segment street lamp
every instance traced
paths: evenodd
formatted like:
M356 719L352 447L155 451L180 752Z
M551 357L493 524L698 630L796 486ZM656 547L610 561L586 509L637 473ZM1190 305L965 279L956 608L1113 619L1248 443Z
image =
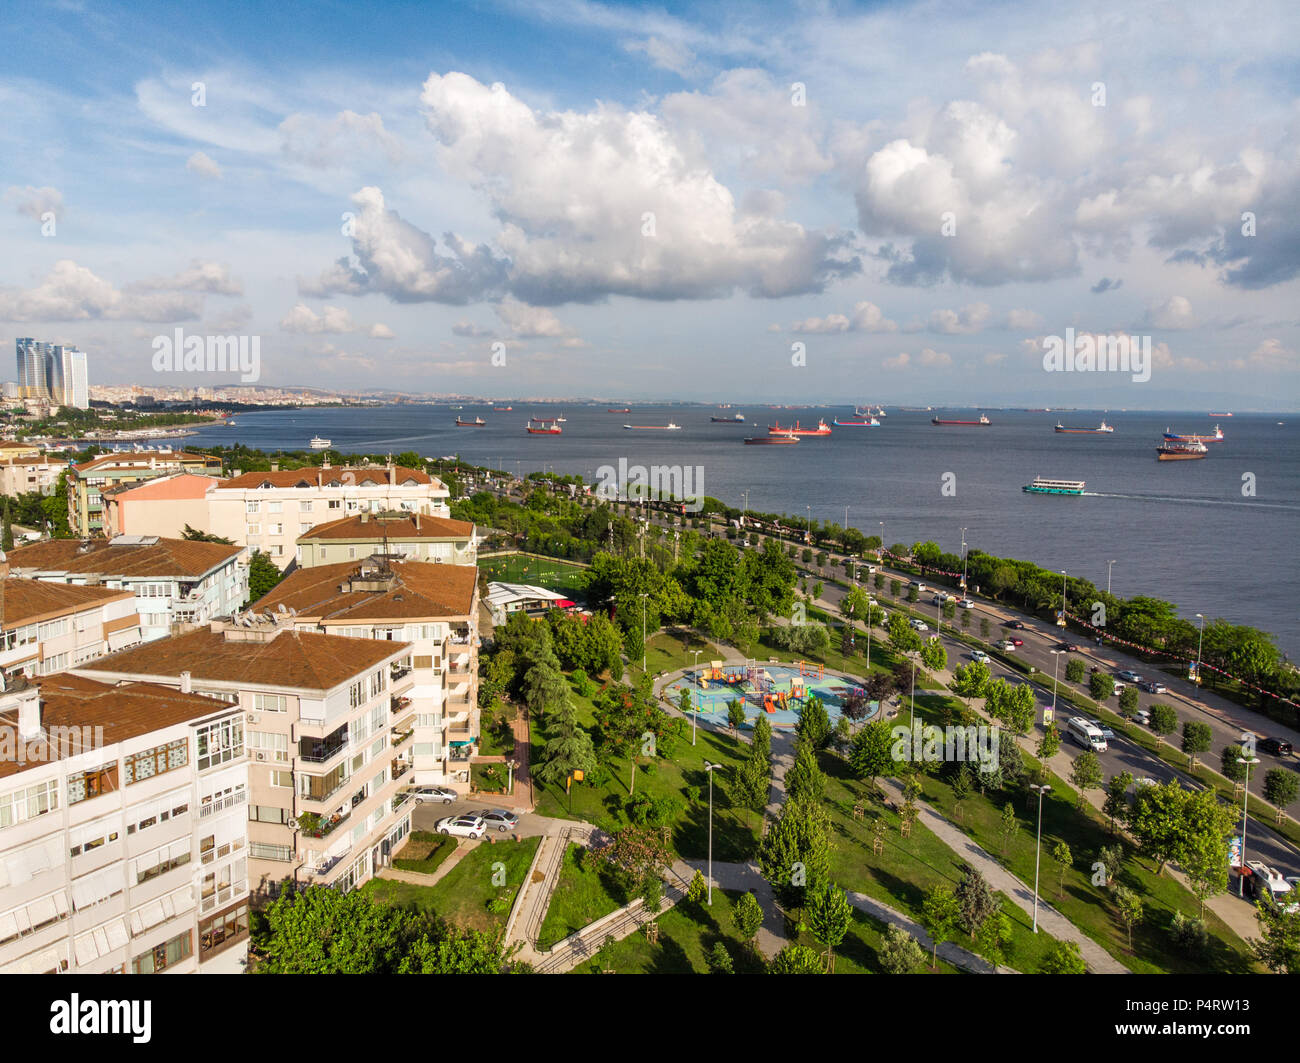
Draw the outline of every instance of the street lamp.
M719 764L715 764L705 761L704 768L709 777L709 801L708 824L708 864L707 905L711 907L712 873L712 809L713 787L713 772L723 767Z
M967 561L965 533L967 528L963 527L961 530L962 534L962 541L961 545L963 558L963 570L961 587L965 593L967 586Z
M881 530L880 533L880 539L881 543L879 551L879 559L883 561L885 551L884 522L880 520L879 525Z
M1066 627L1066 599L1067 587L1066 570L1060 570L1063 577L1062 589L1062 602L1058 626L1063 628Z
M1039 889L1039 874L1041 847L1041 813L1043 796L1053 788L1048 784L1030 784L1030 789L1036 792L1039 798L1037 819L1034 900L1033 925L1033 931L1036 935L1038 931L1037 925Z
M1112 559L1107 561L1108 567L1108 572L1107 591L1108 597L1111 593L1111 582L1112 568L1116 561Z
M643 674L647 671L646 654L646 638L647 634L646 625L646 600L648 596L645 592L640 595L643 606Z
M1237 762L1246 766L1245 786L1243 792L1243 812L1241 846L1239 870L1240 887L1239 896L1244 899L1244 890L1246 858L1247 807L1248 803L1250 766L1260 763L1259 757L1244 757L1238 756Z
M1052 722L1055 723L1055 712L1057 700L1057 685L1059 670L1059 661L1061 656L1068 651L1056 650L1052 650L1051 652L1055 659L1054 664L1053 694L1052 709Z
M1200 632L1198 638L1198 648L1194 680L1199 686L1201 681L1200 678L1201 654L1203 642L1204 623L1205 619L1204 615L1199 613L1195 616L1200 619Z
M696 745L696 723L698 716L700 685L700 676L698 668L698 662L699 656L702 651L694 651L695 689L696 687L695 704L692 722L692 745Z
M914 724L915 698L915 684L916 664L921 652L917 650L908 655L912 658L912 670L909 721L909 731L913 730Z

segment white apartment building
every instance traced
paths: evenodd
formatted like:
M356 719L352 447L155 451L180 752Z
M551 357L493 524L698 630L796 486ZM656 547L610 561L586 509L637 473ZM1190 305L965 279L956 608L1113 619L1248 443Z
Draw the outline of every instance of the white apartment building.
M478 596L476 567L371 557L364 560L299 569L288 576L258 603L258 609L287 613L296 629L364 639L409 643L409 683L394 700L394 726L401 735L399 760L412 768L414 784L437 784L468 790L470 762L478 748L480 715L478 704Z
M251 549L264 551L282 570L295 560L297 539L316 525L352 514L399 510L449 517L449 491L441 482L422 471L395 466L334 467L327 464L321 467L248 473L215 482L208 494L209 520L205 530Z
M142 638L146 641L170 635L174 625L200 623L236 613L248 601L248 552L240 546L148 536L119 536L109 540L51 540L17 548L8 554L11 574L52 583L101 587L131 591L135 596Z
M0 759L0 973L133 973L236 972L246 957L248 926L247 845L247 785L241 713L235 705L149 684L112 685L64 674L0 692L0 744L11 753Z
M72 586L8 576L8 561L0 561L0 678L6 681L19 676L45 676L141 642L140 624L134 592L103 587Z
M67 460L40 454L33 456L0 456L0 494L14 496L26 493L38 493L48 496L54 494L60 474L68 468Z
M230 701L239 710L247 755L248 870L253 894L273 896L285 880L349 890L373 877L410 831L409 799L401 793L409 769L401 762L412 717L408 699L414 683L410 644L296 631L290 625L243 615L234 623L217 622L119 653L77 670L76 674L107 682L141 682Z
M330 563L363 559L374 554L385 554L406 560L474 566L477 560L478 537L474 523L415 512L400 511L375 513L363 512L316 525L297 539L297 562L299 567L311 567Z

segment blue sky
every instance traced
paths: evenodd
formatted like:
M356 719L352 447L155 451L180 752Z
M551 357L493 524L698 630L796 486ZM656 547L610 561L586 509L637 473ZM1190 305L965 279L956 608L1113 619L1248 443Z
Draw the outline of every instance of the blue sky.
M1193 405L1294 409L1300 370L1300 99L1294 5L957 3L640 5L558 0L552 3L319 5L10 4L4 24L21 60L0 73L0 341L30 334L88 350L94 382L151 384L152 337L173 332L260 335L263 383L522 396L1006 403L1144 408ZM1043 341L1066 330L1151 338L1150 381L1113 373L1046 373Z

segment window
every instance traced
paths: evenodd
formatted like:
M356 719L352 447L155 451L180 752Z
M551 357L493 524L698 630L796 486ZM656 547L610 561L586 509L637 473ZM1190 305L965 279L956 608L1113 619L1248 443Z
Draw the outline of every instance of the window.
M290 817L288 809L275 806L249 805L249 817L251 821L258 822L278 824L282 825L287 823Z
M270 732L250 732L246 735L251 758L260 761L269 761L287 763L289 759L287 735Z
M350 701L350 705L353 709L363 704L365 700L365 686L364 681L358 681L350 686L349 691Z
M330 499L326 501L328 509L333 510L337 510L341 508L341 500L337 499Z
M293 784L292 772L273 769L269 773L269 786L276 787L291 788Z
M25 934L32 933L69 917L69 908L65 891L61 890L7 911L0 912L0 947Z
M117 789L117 765L115 761L110 765L91 771L79 772L68 776L67 799L69 806Z
M127 786L188 765L188 743L185 738L176 741L139 752L124 758L124 779Z
M200 954L215 950L224 943L235 941L247 933L249 920L247 903L245 903L222 915L217 916L200 923L199 928Z
M187 931L134 958L131 962L131 971L135 974L149 974L159 972L177 964L192 955L192 939L191 932Z
M242 782L234 782L201 797L200 808L200 819L223 811L245 801L247 797L246 785Z
M42 641L62 636L67 633L68 627L68 620L65 618L50 621L39 624L38 633L38 638Z
M269 552L272 557L282 557L284 553L284 546L278 544L270 546Z
M244 741L242 719L235 717L231 717L201 727L197 729L198 770L201 771L227 763L243 755Z
M282 523L268 523L267 530L268 534L273 535L282 535L283 527Z
M254 710L261 712L268 712L283 713L287 711L287 698L282 695L278 695L258 693L254 695Z
M58 780L46 782L7 794L0 795L0 828L8 827L58 809Z
M370 680L370 696L375 697L382 693L386 687L386 678L382 669L372 673Z
M137 885L189 863L191 859L191 839L187 836L137 858L133 862Z
M40 666L40 674L46 675L66 669L69 661L69 653L65 652L64 653L43 659Z
M312 499L299 500L299 512L313 512L314 503Z
M282 513L283 503L279 501L268 501L267 506L267 510L268 514L277 514Z
M246 514L256 514L260 512L260 500L250 500L246 502Z
M247 532L250 535L261 535L261 527L260 523L248 523Z
M262 843L250 842L249 847L249 854L252 858L285 862L292 861L294 857L294 850L292 845L278 845Z
M313 526L310 522L300 522L299 527L299 534L305 534L309 532Z

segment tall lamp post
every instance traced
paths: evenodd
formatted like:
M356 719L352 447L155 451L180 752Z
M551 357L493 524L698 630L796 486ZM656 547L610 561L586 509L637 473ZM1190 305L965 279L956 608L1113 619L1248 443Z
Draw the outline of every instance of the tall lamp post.
M699 656L702 651L694 651L694 655L695 687L696 691L695 700L695 709L693 713L692 726L692 745L696 745L696 724L698 716L698 712L701 680L698 668L698 662Z
M707 905L711 907L712 875L712 810L713 788L713 773L724 766L705 761L704 768L709 777L709 801L708 824L708 864Z
M967 528L963 527L961 530L962 534L962 541L961 545L963 560L963 570L961 586L964 593L967 587L967 556L965 534Z
M1244 899L1244 893L1246 853L1247 811L1248 803L1250 767L1261 762L1258 757L1242 757L1238 756L1237 762L1245 765L1246 771L1245 786L1243 792L1243 809L1241 847L1239 875L1240 885L1239 896Z
M1041 852L1041 816L1043 796L1053 788L1048 784L1031 784L1029 788L1038 794L1038 808L1037 819L1034 900L1033 927L1034 934L1038 932L1037 922L1038 918L1039 883L1040 856Z
M647 671L646 644L646 640L647 633L646 626L647 622L646 617L646 600L648 596L645 592L640 595L643 606L643 674Z
M1195 616L1200 620L1200 632L1198 638L1198 648L1195 671L1195 676L1194 680L1199 687L1201 681L1200 676L1200 670L1203 641L1204 623L1205 619L1204 615L1199 613Z
M1052 702L1052 722L1055 723L1055 713L1057 701L1057 686L1059 670L1059 663L1060 657L1067 651L1057 650L1052 650L1051 652L1054 657L1053 699Z
M1063 581L1062 586L1062 602L1058 626L1064 628L1067 626L1066 621L1066 606L1067 580L1066 571L1062 570Z
M879 557L882 562L885 555L886 544L885 546L884 529L884 522L880 520L879 525L881 530L880 533L881 546L880 544Z
M917 661L920 655L920 650L911 652L912 664L911 691L910 700L909 727L909 732L914 727L915 693L915 678Z
M1108 597L1111 593L1111 584L1112 568L1116 561L1112 559L1107 561L1108 567L1108 572L1107 591Z

